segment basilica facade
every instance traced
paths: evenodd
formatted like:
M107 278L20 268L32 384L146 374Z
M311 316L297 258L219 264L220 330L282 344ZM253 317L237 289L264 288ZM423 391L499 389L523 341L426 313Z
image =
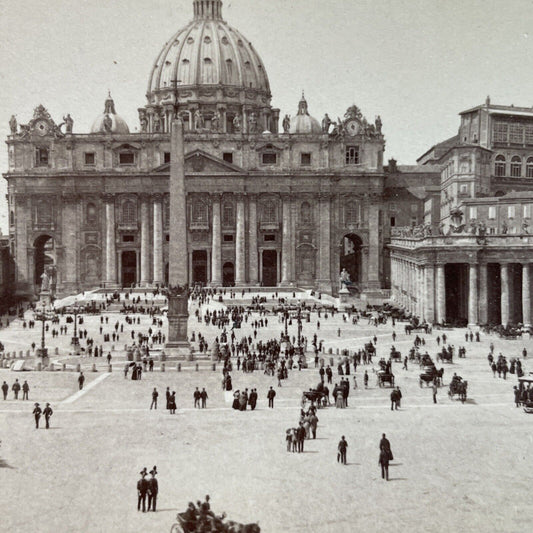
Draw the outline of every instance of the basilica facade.
M390 257L386 246L391 226L422 222L424 198L414 190L432 180L436 174L394 170L388 177L383 164L385 141L380 117L368 121L356 105L349 106L344 117L332 122L327 115L320 121L313 118L304 95L295 95L295 115L280 117L280 110L272 107L269 81L263 62L247 39L223 20L221 0L193 0L193 19L164 45L149 74L146 104L139 109L139 129L134 134L118 113L110 94L88 133L74 133L73 120L69 114L59 123L40 104L26 125L11 121L11 134L8 138L9 167L4 176L8 183L10 249L15 262L15 285L20 294L34 294L47 264L56 266L58 294L67 294L98 287L163 286L168 282L170 229L174 217L169 203L172 119L178 117L184 125L184 161L187 226L178 228L187 238L181 253L187 257L189 283L216 286L304 287L335 294L339 288L339 273L346 268L355 293L378 293L390 285Z

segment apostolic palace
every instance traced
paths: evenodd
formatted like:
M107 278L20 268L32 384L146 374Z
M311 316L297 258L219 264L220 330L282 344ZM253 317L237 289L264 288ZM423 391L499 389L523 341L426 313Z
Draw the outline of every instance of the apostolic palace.
M146 102L139 110L139 125L128 125L118 113L121 104L108 96L88 132L74 133L74 120L69 114L56 121L41 104L26 125L12 117L8 148L9 249L14 262L13 285L19 294L34 294L47 264L57 266L57 293L67 294L100 287L153 287L168 284L172 225L179 222L184 244L176 253L187 262L189 285L253 287L298 287L338 295L341 273L353 298L390 297L427 322L531 323L530 259L533 242L529 229L533 197L533 109L485 103L461 113L459 134L429 149L414 166L384 165L386 117L367 117L349 101L344 117L314 119L312 103L302 94L295 94L293 115L274 107L265 65L249 41L222 18L222 0L193 0L193 19L164 44L149 73ZM177 117L184 126L183 140L186 214L177 218L170 207L171 161L175 159L172 122Z

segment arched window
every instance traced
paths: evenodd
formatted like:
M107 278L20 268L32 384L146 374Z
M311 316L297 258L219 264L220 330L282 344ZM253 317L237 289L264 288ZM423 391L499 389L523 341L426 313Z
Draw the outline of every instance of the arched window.
M88 203L86 209L86 221L88 225L94 225L96 222L97 218L97 214L96 207L94 203Z
M262 213L262 223L277 223L277 218L276 207L275 202L270 200L263 204Z
M495 175L499 177L505 176L506 174L506 160L504 156L499 154L496 158L495 163Z
M225 203L223 206L222 217L222 222L223 226L228 227L233 227L235 224L234 208L233 204L229 203Z
M121 220L123 224L136 224L136 208L135 204L132 200L128 200L122 204L122 213Z
M307 224L311 223L311 207L309 203L304 201L301 205L300 212L300 220L302 224Z
M207 224L208 220L207 217L207 211L206 204L199 200L193 201L192 212L192 222L197 223L202 223Z
M513 156L511 162L511 176L514 177L521 177L521 169L522 165L521 158L518 156Z
M345 223L349 225L358 223L359 219L359 213L358 204L354 201L349 201L345 207Z
M533 178L533 157L531 157L527 159L526 166L526 176L529 178Z

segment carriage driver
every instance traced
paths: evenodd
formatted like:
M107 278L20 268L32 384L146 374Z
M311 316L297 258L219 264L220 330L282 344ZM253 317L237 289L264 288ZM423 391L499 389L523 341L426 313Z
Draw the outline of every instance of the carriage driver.
M455 372L454 375L452 378L452 382L460 382L462 381L462 377L457 375Z

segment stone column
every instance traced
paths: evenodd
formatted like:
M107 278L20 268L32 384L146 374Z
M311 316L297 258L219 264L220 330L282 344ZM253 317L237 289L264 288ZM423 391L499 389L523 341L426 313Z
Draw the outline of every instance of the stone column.
M445 264L437 264L436 269L436 321L441 324L446 321L446 305L445 282Z
M501 324L506 327L509 323L509 264L500 264L501 274L500 273L501 280Z
M478 281L477 264L469 264L469 283L468 306L468 326L474 326L478 324Z
M156 194L153 198L153 285L162 285L164 281L163 264L163 227L162 204L162 195Z
M149 212L149 195L141 195L141 207L140 211L141 217L141 272L140 284L145 287L150 284L151 279L150 274L150 235Z
M424 320L429 323L433 324L435 321L435 300L434 296L435 292L435 269L433 265L427 264L424 269L424 288L423 292L424 302Z
M250 195L249 198L248 210L249 218L248 239L249 249L249 281L250 285L258 285L258 251L257 228L257 207L255 195Z
M424 301L423 294L424 296L423 277L423 270L421 266L417 266L417 292L416 290L418 306L417 310L417 314L422 322L424 315Z
M530 273L530 263L526 263L522 265L522 316L524 327L531 327L531 296Z
M106 227L106 239L105 243L106 247L106 265L105 282L107 286L113 285L117 285L116 258L115 233L115 204L113 195L106 195L104 198L105 205Z
M330 194L319 193L319 247L318 270L318 277L317 282L319 290L330 293L332 289L331 276L331 221L330 198Z
M211 257L212 261L211 284L212 286L217 287L222 285L222 265L221 242L221 214L220 195L215 193L212 197L212 252Z
M380 266L379 262L380 254L379 225L379 205L369 205L369 218L368 222L369 230L368 261L368 282L367 284L369 289L377 289L381 287L380 276Z
M478 322L481 324L486 324L488 321L488 267L486 263L480 263L478 269L479 267L479 283L478 306Z
M236 256L235 277L235 282L236 286L242 286L246 284L246 251L245 228L245 208L243 195L239 194L236 200L236 241L235 252Z
M78 219L77 215L78 205L78 197L75 195L67 195L63 197L62 222L62 242L64 249L64 253L63 257L64 261L64 272L62 272L63 290L67 292L75 293L77 289L78 258L77 249L78 251L78 238L77 234L78 226Z
M281 285L285 286L289 285L291 281L290 276L290 259L291 253L290 246L291 242L290 233L291 222L290 203L290 198L287 196L282 196L282 250Z

